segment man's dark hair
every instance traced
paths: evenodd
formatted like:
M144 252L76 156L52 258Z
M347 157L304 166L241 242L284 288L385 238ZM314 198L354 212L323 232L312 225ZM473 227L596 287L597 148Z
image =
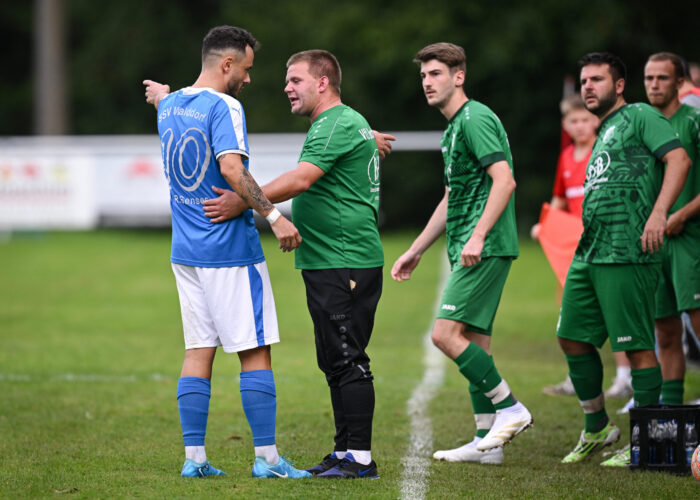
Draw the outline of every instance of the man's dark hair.
M335 56L328 51L319 49L312 49L293 54L288 60L286 64L287 69L292 65L301 62L306 62L309 67L308 72L315 78L328 77L329 85L338 96L340 96L342 75L340 66Z
M413 60L417 65L434 59L447 65L453 75L455 70L460 70L466 72L466 56L463 48L455 44L444 42L440 42L426 46L418 52Z
M614 82L620 79L626 79L626 67L622 60L616 55L606 52L593 52L585 55L578 61L579 69L580 69L588 65L597 65L608 64Z
M245 55L247 45L256 50L258 46L258 42L247 30L237 27L224 25L212 28L203 39L202 50L202 63L209 56L228 50L233 49Z
M675 77L676 79L685 77L685 67L683 59L679 56L673 53L669 52L659 52L649 56L648 61L667 61L671 62L674 68Z

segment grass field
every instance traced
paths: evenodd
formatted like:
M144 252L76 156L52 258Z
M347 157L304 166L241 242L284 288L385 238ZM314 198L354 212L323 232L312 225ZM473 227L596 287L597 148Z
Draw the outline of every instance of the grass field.
M215 363L207 443L208 454L214 464L228 472L228 477L189 481L179 477L183 454L175 394L183 349L178 301L169 261L169 233L157 231L100 231L92 233L55 233L15 236L0 248L0 498L40 497L45 498L217 498L399 498L401 490L402 458L407 451L410 429L405 404L423 375L423 337L431 324L442 250L429 251L411 282L396 284L385 274L384 291L370 348L377 400L372 451L382 477L377 481L255 480L250 477L252 441L239 399L237 357L220 353ZM553 335L557 317L554 278L539 248L523 241L521 255L512 268L495 326L493 349L499 368L517 396L532 409L536 426L507 447L505 464L501 468L466 464L432 463L427 481L427 498L698 498L700 487L690 476L602 469L599 458L571 467L558 463L575 443L584 421L576 399L542 396L541 386L559 381L567 371ZM278 308L283 342L272 349L278 396L278 448L301 467L311 466L331 450L333 429L326 382L316 367L312 331L300 275L293 268L293 256L279 253L268 234L264 244ZM437 392L430 408L435 448L455 447L473 436L473 423L466 382L448 361L444 385ZM413 234L384 235L387 268L410 243ZM700 398L700 372L690 370L686 382L686 399ZM613 400L608 405L614 421L628 433L628 419L613 413L625 401ZM615 369L607 346L602 351L608 385Z

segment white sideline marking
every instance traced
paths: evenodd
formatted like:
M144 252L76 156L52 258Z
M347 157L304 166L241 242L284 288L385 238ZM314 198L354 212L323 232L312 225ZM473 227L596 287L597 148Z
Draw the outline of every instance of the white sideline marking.
M423 379L415 388L410 398L407 402L407 414L410 419L411 430L409 446L406 453L402 459L403 470L401 482L401 499L424 499L433 445L432 423L429 413L429 405L437 390L443 384L445 367L445 356L431 342L432 325L423 337L425 352L423 361L425 368ZM444 258L441 266L440 277L434 309L436 317L440 304L441 294L450 271L448 260Z

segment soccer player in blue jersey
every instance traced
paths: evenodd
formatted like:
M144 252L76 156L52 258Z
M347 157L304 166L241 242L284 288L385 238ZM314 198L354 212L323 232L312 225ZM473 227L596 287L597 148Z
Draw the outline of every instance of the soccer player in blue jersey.
M270 344L280 341L270 280L251 209L222 224L212 224L202 210L203 201L217 196L213 188L232 188L254 209L267 219L283 251L291 251L299 246L301 239L295 226L270 203L248 171L249 152L244 111L236 96L249 82L257 40L244 29L228 26L212 28L203 40L201 73L194 84L155 101L165 174L170 186L172 221L172 264L180 299L186 351L177 393L186 457L181 476L196 477L225 474L208 463L204 444L210 396L210 383L216 348L220 345L225 352L237 352L241 364L240 389L243 408L252 431L256 457L251 474L255 477L309 477L309 473L295 468L277 453L275 437L276 401L275 385L271 367Z

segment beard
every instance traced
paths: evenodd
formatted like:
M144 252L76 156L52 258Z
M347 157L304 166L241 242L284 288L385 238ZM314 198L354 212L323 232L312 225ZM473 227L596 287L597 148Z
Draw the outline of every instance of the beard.
M616 104L617 100L617 94L613 88L609 93L603 95L598 98L598 105L595 107L589 107L586 105L586 109L600 118L604 115ZM584 100L585 103L585 97Z
M242 82L233 80L231 80L227 86L225 93L230 96L236 98L243 87Z

